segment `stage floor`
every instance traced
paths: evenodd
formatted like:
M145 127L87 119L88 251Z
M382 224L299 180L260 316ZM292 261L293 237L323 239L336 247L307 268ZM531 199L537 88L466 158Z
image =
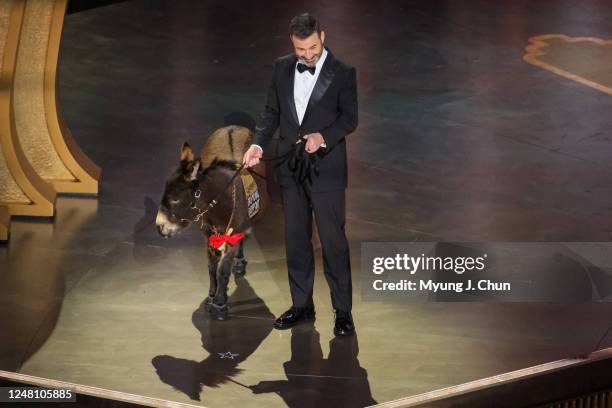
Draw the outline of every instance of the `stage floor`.
M274 201L246 247L248 267L246 278L232 282L230 320L215 322L198 310L208 291L207 265L201 236L195 228L167 241L156 235L154 219L165 178L178 162L180 145L187 139L199 148L207 134L226 124L252 125L263 105L274 58L291 51L284 31L288 20L303 8L278 2L265 7L251 3L144 1L138 0L73 14L66 17L60 59L60 103L68 124L82 149L103 169L100 198L60 197L55 220L13 219L10 243L0 247L0 369L175 401L212 406L366 406L593 351L612 322L611 303L527 303L515 304L449 303L391 304L361 301L359 252L361 241L609 241L612 197L609 130L612 126L612 96L521 60L531 36L552 33L612 39L608 18L612 5L602 1L579 9L570 1L484 3L480 2L359 2L309 3L310 11L321 16L331 50L359 70L360 126L349 138L349 187L347 191L347 233L351 247L356 337L333 339L333 315L316 237L315 323L286 331L272 330L272 321L290 305L284 255L282 211L276 186L271 186ZM612 346L612 337L606 337L599 348Z
M315 301L318 314L316 322L285 331L272 330L273 317L283 312L290 303L282 247L280 208L272 208L257 235L269 237L264 244L256 238L247 242L248 270L246 278L231 282L231 318L224 322L211 321L206 313L198 310L207 292L206 260L196 229L167 242L157 237L153 227L154 206L141 210L106 204L103 197L99 201L76 198L60 198L55 224L16 221L9 248L3 248L1 298L0 369L180 402L200 401L207 406L239 405L252 406L366 406L465 382L591 351L610 324L612 312L610 304L483 304L479 303L393 304L360 301L358 239L354 234L363 227L357 219L351 222L350 234L355 296L356 337L333 339L333 316L318 249ZM366 226L374 234L377 227Z

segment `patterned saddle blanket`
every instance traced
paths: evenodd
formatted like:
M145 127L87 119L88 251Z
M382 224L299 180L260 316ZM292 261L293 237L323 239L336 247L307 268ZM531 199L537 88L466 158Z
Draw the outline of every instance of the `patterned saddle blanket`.
M260 209L260 197L257 184L251 173L245 168L243 168L240 173L242 180L247 200L248 215L251 220L259 211Z

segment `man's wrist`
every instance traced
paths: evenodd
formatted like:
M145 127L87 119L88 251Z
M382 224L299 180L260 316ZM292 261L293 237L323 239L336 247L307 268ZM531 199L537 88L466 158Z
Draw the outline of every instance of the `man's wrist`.
M256 144L251 144L251 146L254 146L260 149L263 154L263 149L260 145Z
M324 148L328 147L327 146L324 136L323 138L323 134L320 132L317 133L320 135L322 141L319 146Z

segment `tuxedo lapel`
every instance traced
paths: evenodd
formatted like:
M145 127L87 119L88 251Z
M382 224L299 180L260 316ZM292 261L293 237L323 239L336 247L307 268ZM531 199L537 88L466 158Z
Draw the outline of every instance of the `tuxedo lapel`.
M284 90L284 94L283 98L289 107L293 118L295 123L299 125L299 121L295 104L294 95L295 66L298 58L294 57L290 59L290 63L285 67L285 71L283 74L285 79L283 83L287 84Z
M302 123L306 121L310 113L321 99L331 84L337 69L336 61L329 49L327 49L328 53L318 78L307 105L306 111Z

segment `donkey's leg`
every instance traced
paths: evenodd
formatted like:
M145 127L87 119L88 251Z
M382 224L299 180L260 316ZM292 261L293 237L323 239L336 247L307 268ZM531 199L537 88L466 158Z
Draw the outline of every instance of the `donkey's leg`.
M235 277L238 278L245 276L246 272L246 268L247 262L244 255L244 244L246 237L239 241L238 245L237 254L234 258L232 272L233 271Z
M206 310L210 312L212 302L215 295L217 291L218 284L217 275L217 271L220 257L207 245L208 264L209 276L210 281L208 295L204 302L204 306Z
M227 303L228 296L227 295L229 279L231 272L232 263L235 256L235 249L228 249L220 256L217 268L217 272L216 274L218 283L217 290L211 305L211 313L213 317L219 320L225 320L229 309Z

